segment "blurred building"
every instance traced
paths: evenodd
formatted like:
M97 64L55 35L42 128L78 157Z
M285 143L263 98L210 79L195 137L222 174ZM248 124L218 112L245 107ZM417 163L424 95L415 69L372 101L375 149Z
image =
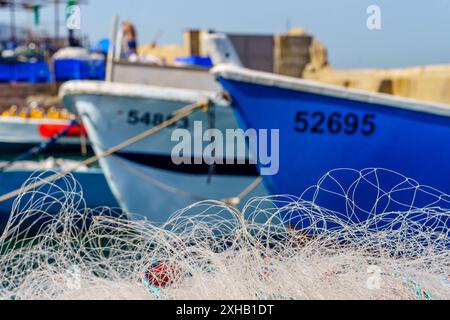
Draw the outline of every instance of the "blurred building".
M284 34L267 34L263 35L255 34L241 34L231 33L227 34L234 46L244 66L251 69L275 73L297 77L302 77L304 72L323 68L328 65L326 49L311 35L306 33L300 28L295 28ZM177 56L208 56L209 54L202 41L202 33L209 31L200 30L186 30L184 36L184 41L183 45L178 45L156 46L152 44L139 47L139 55L153 55L168 64L172 64Z

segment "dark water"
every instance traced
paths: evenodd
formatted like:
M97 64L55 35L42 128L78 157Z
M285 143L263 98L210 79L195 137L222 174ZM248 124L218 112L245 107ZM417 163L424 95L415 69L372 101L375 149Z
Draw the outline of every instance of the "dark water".
M94 155L91 149L86 155L81 154L81 152L53 151L45 152L23 160L24 161L37 162L41 162L46 160L50 158L59 159L65 159L73 161L82 161ZM0 150L0 162L4 162L3 163L15 160L23 153L23 150L17 151L10 151ZM0 215L4 215L0 218L0 232L1 234L5 226L6 220L3 216L9 215L9 212L4 212L0 209ZM98 162L97 162L88 167L95 169L101 168ZM5 182L0 181L1 184ZM34 171L33 169L29 172ZM0 169L1 171L1 164Z

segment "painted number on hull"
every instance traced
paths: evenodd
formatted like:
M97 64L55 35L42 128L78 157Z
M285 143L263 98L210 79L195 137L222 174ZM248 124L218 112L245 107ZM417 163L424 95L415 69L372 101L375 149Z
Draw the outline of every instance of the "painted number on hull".
M161 124L165 121L170 119L173 115L165 115L161 113L152 113L148 112L142 113L136 110L130 110L128 114L127 123L131 125L135 125L142 124L150 126L157 126ZM169 126L169 128L175 128L173 127L188 129L189 124L187 118L185 118Z
M294 130L300 133L327 134L327 133L336 135L339 134L343 134L352 135L360 133L366 136L372 136L376 131L375 115L371 114L366 114L361 116L353 113L343 114L336 112L330 114L326 114L322 112L314 112L300 111L296 114Z

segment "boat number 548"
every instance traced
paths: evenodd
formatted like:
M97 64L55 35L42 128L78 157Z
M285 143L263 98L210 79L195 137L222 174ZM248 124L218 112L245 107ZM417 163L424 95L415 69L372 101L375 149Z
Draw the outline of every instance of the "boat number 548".
M336 112L328 114L321 112L314 112L300 111L296 113L294 130L300 133L327 134L325 133L335 134L343 134L352 135L360 133L366 136L369 136L374 134L376 130L375 115L371 114L359 115L352 113L344 114Z
M174 116L170 115L167 115L160 113L140 112L136 110L130 110L128 114L127 123L131 125L135 125L142 124L149 126L149 125L153 126L157 126L161 124L166 120L168 120ZM175 128L173 127L179 128L188 129L189 125L188 119L185 118L167 127L171 128Z

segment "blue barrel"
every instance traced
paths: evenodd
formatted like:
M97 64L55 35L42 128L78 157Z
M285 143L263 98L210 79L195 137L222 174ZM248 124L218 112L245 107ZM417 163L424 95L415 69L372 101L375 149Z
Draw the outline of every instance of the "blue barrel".
M104 80L106 76L106 64L105 60L93 60L91 61L90 62L90 70L89 79L98 80Z
M17 82L40 83L46 83L51 82L51 74L49 66L45 61L37 61L33 62L17 62L0 64L0 82Z
M61 59L59 60L55 60L54 65L55 79L56 81L79 80L83 79L83 74L82 70L84 61L79 59Z

